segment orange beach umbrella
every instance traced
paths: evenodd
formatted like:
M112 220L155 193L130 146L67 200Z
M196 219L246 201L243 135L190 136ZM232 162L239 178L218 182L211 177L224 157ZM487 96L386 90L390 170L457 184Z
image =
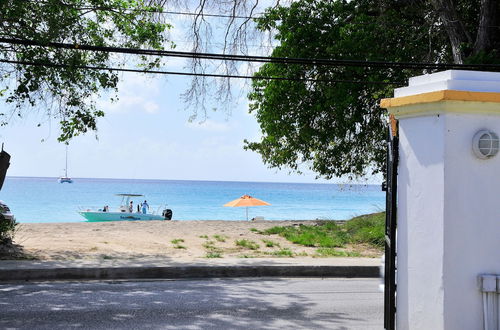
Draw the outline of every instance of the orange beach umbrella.
M248 195L243 195L243 196L237 199L232 201L225 204L224 207L246 207L246 217L248 221L248 207L255 206L260 206L271 205L271 204L256 198L252 197Z

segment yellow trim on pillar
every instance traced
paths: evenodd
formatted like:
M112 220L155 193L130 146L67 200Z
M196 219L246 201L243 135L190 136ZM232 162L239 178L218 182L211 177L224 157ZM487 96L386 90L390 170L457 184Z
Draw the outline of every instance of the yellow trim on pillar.
M484 92L458 91L456 90L440 90L442 91L437 91L402 97L383 99L381 101L381 107L386 108L409 105L419 103L429 103L443 101L466 101L487 102L500 103L500 93Z
M447 112L462 113L467 113L500 114L500 93L484 92L458 91L456 90L444 90L402 97L386 99L382 99L380 105L383 108L387 108L389 113L394 115L398 118L438 114Z

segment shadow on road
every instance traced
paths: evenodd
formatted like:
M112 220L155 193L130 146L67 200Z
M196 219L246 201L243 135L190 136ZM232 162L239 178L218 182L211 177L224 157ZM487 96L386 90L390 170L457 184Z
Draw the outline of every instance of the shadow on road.
M369 329L373 323L368 313L349 313L350 305L356 305L361 309L373 309L367 300L380 300L380 294L370 287L360 288L370 299L360 300L350 296L356 284L346 280L342 290L325 290L326 282L319 287L307 284L305 279L286 280L282 279L217 279L213 280L196 280L133 282L41 283L17 285L0 285L0 303L3 315L0 321L0 328L37 329L66 329L70 328L93 329L272 329L280 328L303 329ZM375 306L375 314L380 314L379 306ZM310 280L314 282L324 282L320 280Z

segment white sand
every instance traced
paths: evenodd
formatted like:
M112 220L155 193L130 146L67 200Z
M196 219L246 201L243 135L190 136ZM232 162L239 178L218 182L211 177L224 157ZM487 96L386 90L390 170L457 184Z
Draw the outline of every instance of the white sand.
M117 259L130 259L147 257L176 259L186 261L205 258L208 252L217 252L223 257L274 257L273 252L288 248L297 256L311 258L316 254L316 248L295 245L276 235L268 236L251 231L251 227L261 231L274 226L306 224L313 224L314 221L161 221L139 221L125 222L69 223L19 224L15 239L15 243L22 245L26 253L42 260ZM236 245L234 241L243 239L252 240L260 246L256 251ZM270 240L278 244L273 247L266 247L263 239ZM363 255L379 255L379 251L363 251ZM218 241L213 235L219 235L225 242ZM176 239L181 240L176 245L171 241ZM180 248L175 245L185 247Z

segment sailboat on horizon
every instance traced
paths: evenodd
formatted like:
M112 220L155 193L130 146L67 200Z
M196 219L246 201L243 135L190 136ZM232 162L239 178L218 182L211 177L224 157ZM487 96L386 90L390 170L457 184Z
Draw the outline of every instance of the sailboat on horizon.
M69 178L67 173L68 165L68 147L66 144L66 149L65 166L65 172L64 176L63 176L58 179L59 183L73 183L73 181L70 177Z

